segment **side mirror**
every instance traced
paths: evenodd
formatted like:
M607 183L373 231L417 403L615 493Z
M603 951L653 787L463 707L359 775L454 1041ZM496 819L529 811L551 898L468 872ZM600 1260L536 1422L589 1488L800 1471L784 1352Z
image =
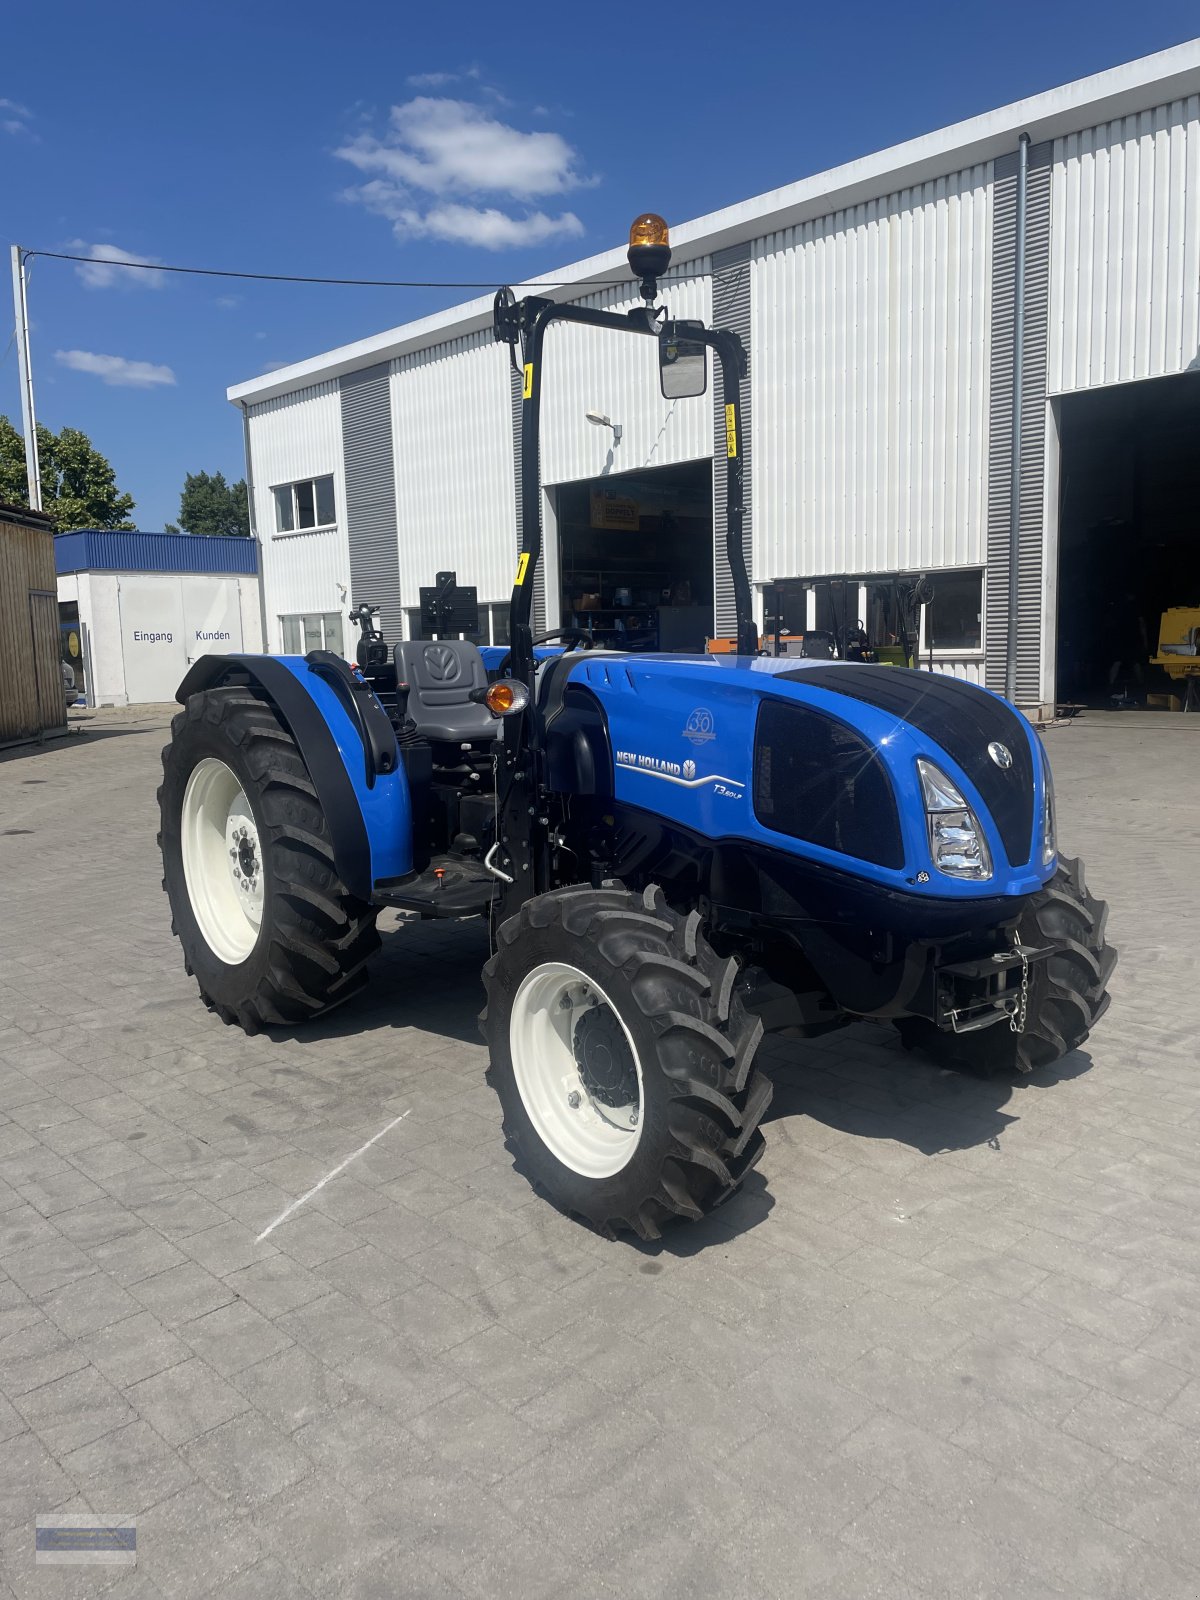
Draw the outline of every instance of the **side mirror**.
M663 398L669 400L703 396L707 388L707 349L701 338L689 337L689 329L703 330L703 322L682 320L673 323L670 328L659 336L660 387Z

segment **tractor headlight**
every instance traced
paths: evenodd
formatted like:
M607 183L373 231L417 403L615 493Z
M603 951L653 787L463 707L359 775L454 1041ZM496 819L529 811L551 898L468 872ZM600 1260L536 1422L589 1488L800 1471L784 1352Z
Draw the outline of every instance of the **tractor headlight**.
M1041 859L1043 867L1053 863L1056 853L1056 834L1053 778L1048 758L1043 747L1042 754L1043 785L1044 791Z
M940 769L930 762L919 758L917 764L925 803L930 851L934 867L943 874L966 879L985 879L992 875L992 864L986 840L977 818L958 789Z

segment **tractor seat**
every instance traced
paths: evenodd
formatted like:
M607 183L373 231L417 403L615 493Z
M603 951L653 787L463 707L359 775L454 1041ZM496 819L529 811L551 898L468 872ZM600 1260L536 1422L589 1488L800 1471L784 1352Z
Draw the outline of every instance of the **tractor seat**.
M411 640L396 644L393 655L399 681L409 683L408 713L420 734L430 741L456 743L490 741L500 736L500 722L485 705L469 700L470 691L488 686L487 672L478 647L467 640L446 639L433 641Z

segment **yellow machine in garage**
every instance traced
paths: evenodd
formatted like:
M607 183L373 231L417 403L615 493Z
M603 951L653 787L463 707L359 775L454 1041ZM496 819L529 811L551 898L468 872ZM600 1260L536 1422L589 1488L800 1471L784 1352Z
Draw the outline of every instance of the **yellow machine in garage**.
M1162 613L1157 654L1150 658L1151 664L1163 668L1173 680L1182 680L1184 712L1200 710L1200 607L1172 607Z

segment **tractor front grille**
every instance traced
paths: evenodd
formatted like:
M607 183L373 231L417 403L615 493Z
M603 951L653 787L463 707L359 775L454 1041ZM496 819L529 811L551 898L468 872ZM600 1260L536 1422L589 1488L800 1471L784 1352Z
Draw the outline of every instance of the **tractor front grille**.
M977 686L945 675L909 669L847 663L785 673L781 677L867 703L908 723L946 751L977 788L996 825L1011 866L1023 866L1031 857L1033 820L1033 758L1025 721L1007 702ZM1012 764L1007 770L997 766L987 753L991 741L1005 745L1012 754Z
M759 822L774 831L889 868L901 868L904 858L895 796L887 770L877 751L854 729L823 712L791 702L767 698L760 707L756 730L754 764L754 811Z

